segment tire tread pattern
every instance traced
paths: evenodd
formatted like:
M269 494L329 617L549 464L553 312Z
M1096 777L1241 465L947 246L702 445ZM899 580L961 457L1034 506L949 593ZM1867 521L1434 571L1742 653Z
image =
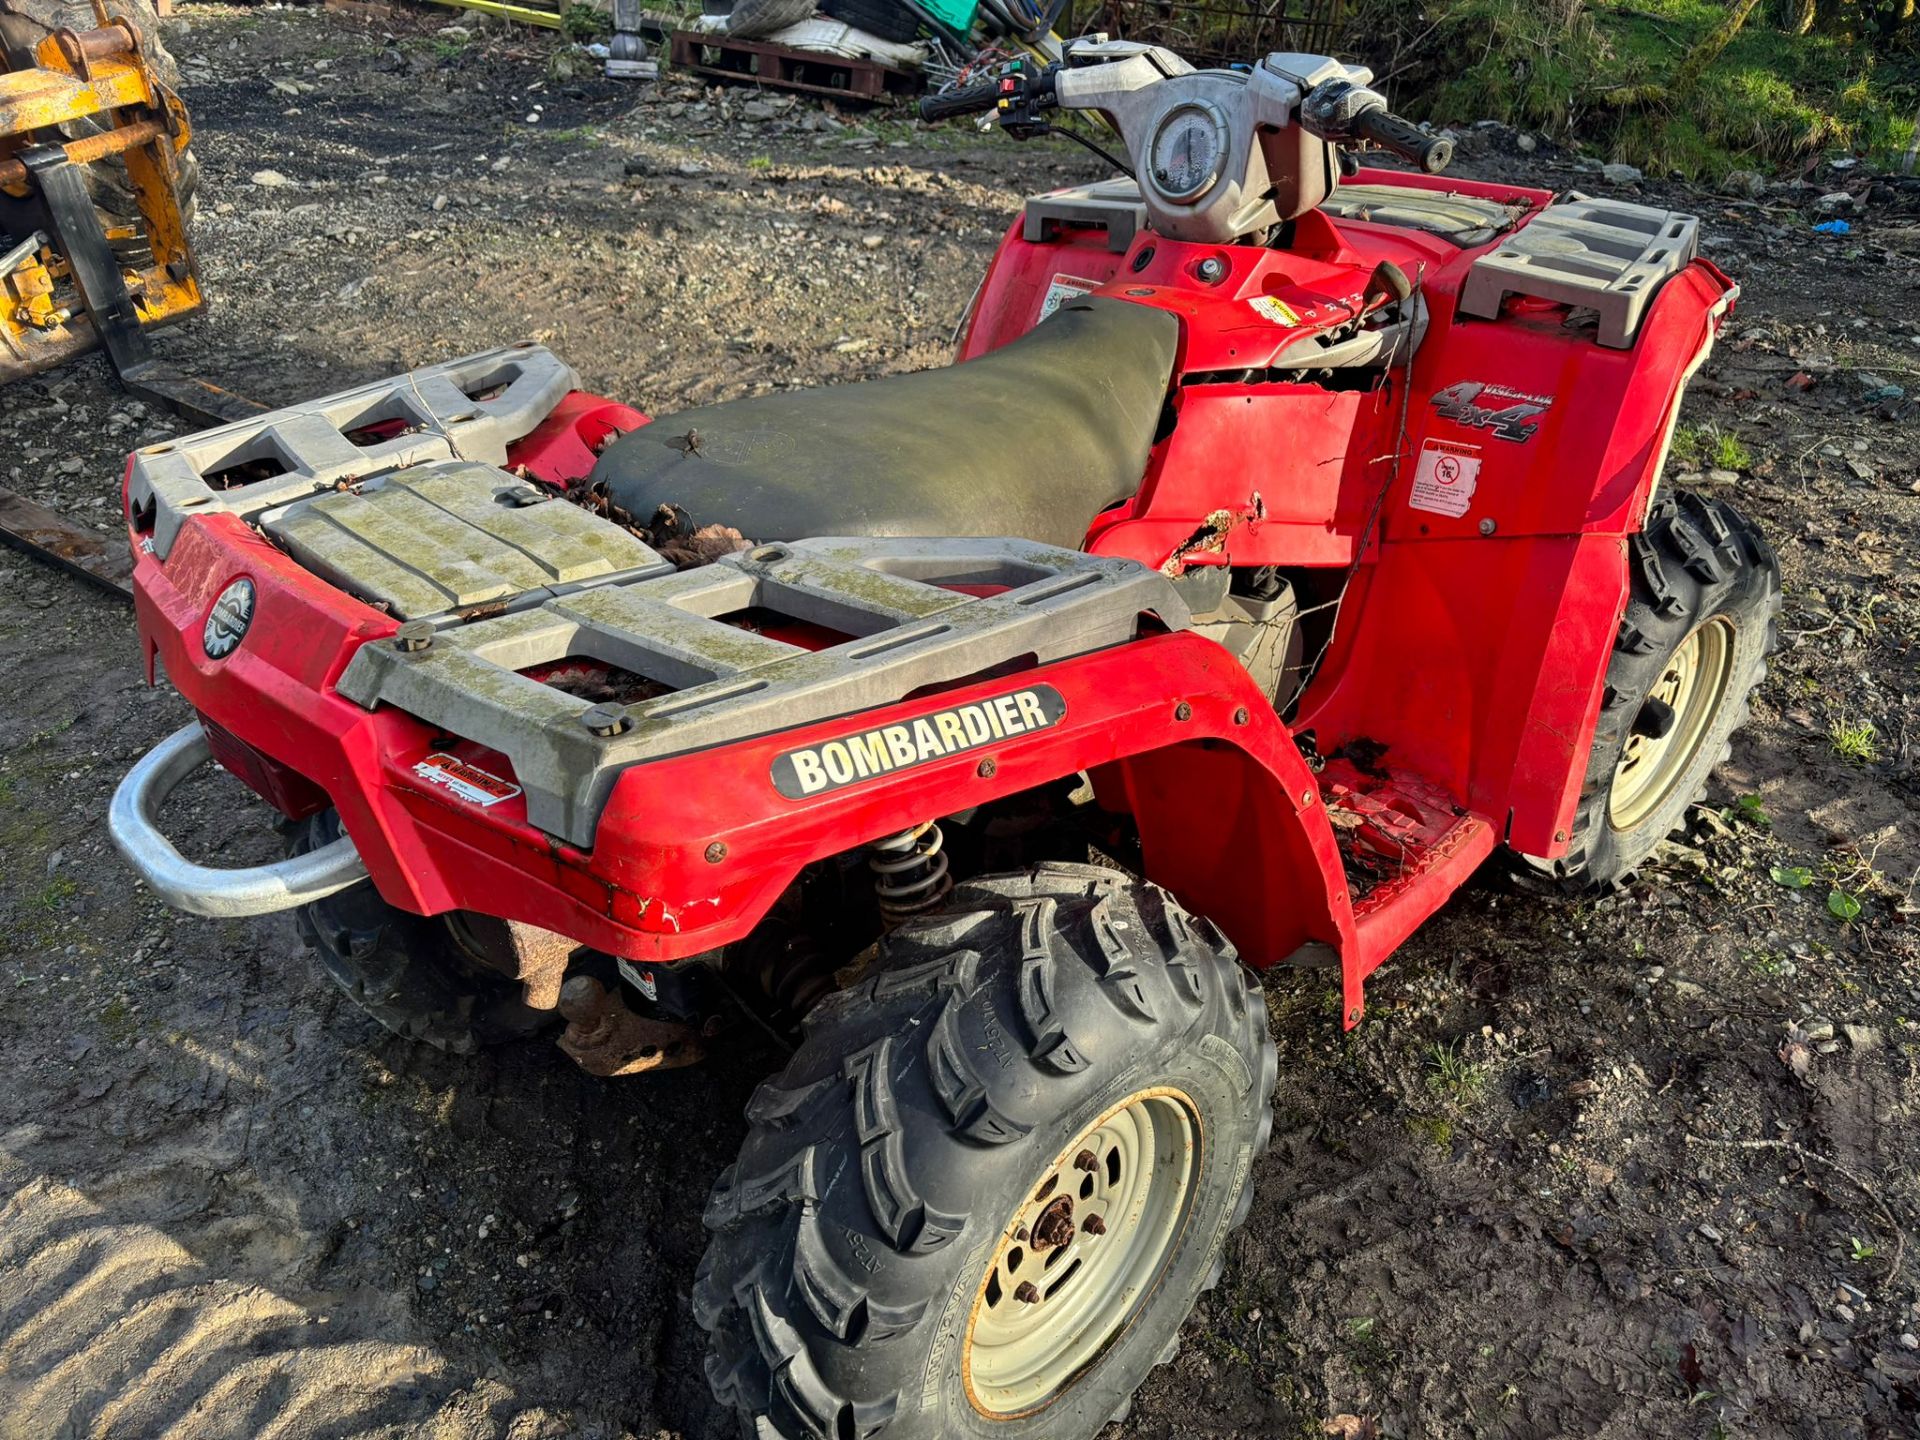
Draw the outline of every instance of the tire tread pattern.
M692 1313L713 1341L706 1375L717 1399L739 1411L750 1433L768 1440L877 1440L918 1407L917 1384L888 1369L889 1345L924 1345L932 1310L945 1304L952 1282L904 1301L896 1288L877 1299L874 1284L896 1267L920 1266L962 1234L969 1216L944 1216L920 1193L914 1174L944 1144L949 1159L990 1153L1031 1133L1032 1124L1004 1108L1004 1096L1079 1085L1095 1037L1068 1033L1068 1020L1087 1028L1089 984L1105 997L1105 1035L1170 1022L1242 1056L1256 1155L1268 1142L1277 1061L1259 985L1215 926L1194 918L1157 887L1090 866L1045 866L1026 874L969 881L956 888L949 914L903 927L885 942L876 973L809 1016L808 1038L783 1075L764 1084L749 1107L750 1131L741 1162L722 1173L704 1215L714 1239L695 1279ZM830 1168L857 1156L865 1217L824 1203ZM1004 1048L968 1046L961 1023L988 1013L1005 1017ZM1243 1221L1252 1196L1248 1185L1237 1199L1232 1224ZM1225 1021L1224 1038L1214 1038L1208 1014ZM871 1237L848 1247L849 1225ZM973 948L940 954L954 940ZM1158 1358L1171 1357L1177 1331Z

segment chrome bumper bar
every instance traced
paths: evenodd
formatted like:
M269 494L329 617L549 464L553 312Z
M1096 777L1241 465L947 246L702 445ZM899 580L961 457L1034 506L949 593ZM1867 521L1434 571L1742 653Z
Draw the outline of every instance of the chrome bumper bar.
M161 742L135 765L118 787L109 806L108 827L115 846L140 878L171 907L188 913L217 918L262 915L299 907L368 879L368 873L350 838L343 837L314 851L277 862L237 869L202 866L185 859L161 831L157 823L158 811L170 793L213 756L200 724L190 723Z

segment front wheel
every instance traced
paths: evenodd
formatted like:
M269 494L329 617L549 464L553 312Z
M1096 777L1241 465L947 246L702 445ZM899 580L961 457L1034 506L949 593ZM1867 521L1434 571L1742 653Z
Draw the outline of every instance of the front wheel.
M951 1440L955 1438L1086 1440L1122 1414L1150 1369L1171 1356L1190 1306L1219 1276L1224 1239L1249 1208L1251 1162L1267 1145L1276 1062L1260 990L1222 934L1152 885L1092 866L1052 866L959 886L945 912L902 925L885 942L874 974L817 1006L788 1068L755 1093L741 1159L720 1178L705 1216L714 1237L694 1288L695 1319L712 1334L709 1382L765 1440Z
M1781 596L1778 562L1756 527L1732 505L1681 490L1655 503L1642 533L1629 539L1630 597L1608 669L1601 713L1566 857L1556 862L1528 861L1532 871L1578 891L1615 884L1632 874L1704 794L1711 769L1728 756L1730 736L1747 717L1749 696L1765 675Z

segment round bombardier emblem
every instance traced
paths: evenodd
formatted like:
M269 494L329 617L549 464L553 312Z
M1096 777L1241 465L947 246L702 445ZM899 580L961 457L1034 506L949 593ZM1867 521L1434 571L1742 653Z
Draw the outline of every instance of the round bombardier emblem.
M250 579L242 578L233 582L222 591L209 612L203 631L203 649L210 659L223 660L238 647L248 630L254 615L256 599L255 587Z

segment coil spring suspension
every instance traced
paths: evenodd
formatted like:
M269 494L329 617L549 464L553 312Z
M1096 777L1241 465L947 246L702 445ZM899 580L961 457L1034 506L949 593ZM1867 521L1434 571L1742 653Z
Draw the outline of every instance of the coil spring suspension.
M889 929L940 904L953 889L941 828L935 821L929 821L898 834L873 842L868 858L882 921Z

